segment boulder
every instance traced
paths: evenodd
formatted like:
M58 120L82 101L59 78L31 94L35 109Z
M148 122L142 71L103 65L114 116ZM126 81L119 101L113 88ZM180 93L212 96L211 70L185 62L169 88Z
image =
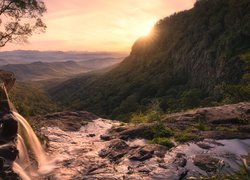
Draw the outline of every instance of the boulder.
M127 154L130 148L129 147L126 143L126 142L120 139L114 139L116 140L112 140L108 146L104 149L103 149L99 152L99 156L103 158L108 158L111 162L115 162L121 158L126 154Z
M220 159L213 157L209 155L204 155L200 154L202 155L196 155L193 159L194 165L198 167L202 170L208 172L214 172L216 171L218 166L220 162Z
M16 138L18 130L18 123L16 119L13 115L14 114L7 114L0 118L0 144L4 143L8 143L10 141L14 141Z
M153 157L154 151L154 149L148 146L143 146L145 147L138 148L130 152L130 154L129 159L135 161L144 161Z
M9 91L14 85L16 79L14 73L6 71L0 70L0 84L3 84L7 91L8 93Z
M141 124L137 126L132 126L125 130L119 133L120 134L120 138L125 140L130 139L142 138L147 139L152 139L154 135L153 131L152 133L152 128L153 124Z
M0 155L1 159L5 159L3 160L8 161L12 162L15 161L16 158L18 154L18 151L14 145L8 145L0 147Z
M105 141L107 141L111 140L112 137L110 135L102 134L104 135L100 135L100 138Z

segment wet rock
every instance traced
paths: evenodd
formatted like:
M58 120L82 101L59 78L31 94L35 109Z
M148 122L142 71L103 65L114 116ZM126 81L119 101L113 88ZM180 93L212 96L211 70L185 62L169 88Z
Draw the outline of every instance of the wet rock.
M126 142L120 139L114 139L116 140L112 140L107 148L103 149L99 152L99 156L103 158L107 158L112 162L114 162L118 160L124 156L124 155L128 153L129 149L129 147L126 143Z
M129 129L129 127L125 126L114 126L116 127L112 127L108 132L111 134L120 133L121 132Z
M14 145L8 145L0 147L0 157L5 160L12 162L15 160L18 154L18 151Z
M139 172L147 174L151 172L151 170L148 166L144 165L140 167L136 170Z
M73 163L74 159L68 159L63 161L63 166L67 167L71 165Z
M87 137L95 137L96 135L92 133L93 134L88 134Z
M39 128L46 126L54 126L58 127L64 131L79 131L81 127L85 125L89 122L98 118L99 117L91 113L84 111L73 112L69 111L64 111L66 112L60 112L54 113L44 116L43 117L39 116L32 118L32 123L34 124Z
M195 165L201 169L207 172L215 172L217 169L218 165L220 161L218 158L213 157L209 155L196 155L193 159L193 161L194 165Z
M209 149L213 148L213 147L206 143L199 142L201 143L197 143L197 146L203 149Z
M133 174L134 172L134 168L130 166L128 166L128 169L127 174Z
M9 166L10 167L5 167L3 171L4 172L0 172L0 177L4 180L21 180L19 176L17 176L19 175L13 172L11 167Z
M217 146L223 146L225 145L217 141L213 140L210 139L209 141L208 139L203 142L207 143Z
M2 172L4 167L4 159L2 158L0 158L0 172Z
M0 118L0 142L5 143L10 142L8 141L12 141L16 138L18 129L18 124L14 116L12 115L14 114L8 114L4 115L4 116Z
M104 134L100 136L101 139L105 141L107 141L111 140L112 137L109 135Z
M142 147L131 151L130 154L129 159L135 161L144 161L153 157L154 151L155 150L151 148L153 147L146 146L144 147Z
M225 131L203 131L205 132L201 132L201 136L202 136L207 139L213 139L217 140L222 139L250 139L250 133L235 132Z
M90 174L99 169L102 169L107 167L109 165L105 164L95 164L97 165L93 165L88 169L87 174Z
M178 167L185 167L187 163L187 159L185 158L185 154L181 153L177 153L176 158L173 163Z
M12 104L9 100L7 92L11 89L14 84L15 80L15 77L13 73L0 70L0 145L1 143L0 150L0 179L11 179L15 180L19 179L19 176L15 173L13 172L12 168L12 164L15 160L18 155L18 151L16 147L15 141L17 136L18 124L15 118L11 112L11 111L15 111L15 109Z
M151 149L151 151L154 151L154 155L160 158L163 158L165 155L168 149L167 147L161 145L155 144L148 144L146 145L147 149Z
M129 127L128 129L121 132L120 134L120 138L124 140L130 139L141 138L148 139L152 139L154 135L154 133L152 131L152 124L141 124L141 125Z

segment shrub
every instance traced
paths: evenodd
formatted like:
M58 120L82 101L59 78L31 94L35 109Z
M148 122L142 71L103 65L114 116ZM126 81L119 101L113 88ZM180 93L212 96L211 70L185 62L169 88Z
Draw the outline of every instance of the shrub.
M172 130L166 127L165 126L163 123L159 122L153 125L155 126L152 127L153 135L154 133L154 138L163 137L169 137L173 135L173 134Z
M175 140L179 142L183 142L181 143L185 142L192 141L199 139L199 136L195 135L196 134L186 133L179 133L175 135Z
M154 103L153 101L144 113L140 112L138 113L134 113L131 115L130 122L135 124L146 123L157 122L161 121L162 115L161 108L160 110L159 104L156 100Z
M156 144L162 145L167 147L170 148L171 148L175 146L173 142L167 138L161 137L156 137L158 138L154 138L151 142L151 143Z

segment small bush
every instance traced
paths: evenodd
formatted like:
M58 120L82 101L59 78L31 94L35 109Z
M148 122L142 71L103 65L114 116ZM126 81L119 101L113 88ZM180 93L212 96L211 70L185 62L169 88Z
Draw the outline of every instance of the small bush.
M135 113L131 115L130 122L136 124L144 123L148 123L149 122L148 117L140 112L141 113Z
M144 113L140 112L138 113L134 113L131 115L130 122L135 124L146 123L157 122L161 121L162 116L162 112L159 106L159 103L157 102L152 102L152 103Z
M154 138L151 142L151 143L156 144L162 145L167 147L170 148L174 147L175 146L173 142L171 142L168 138L160 137L156 137L158 138Z
M152 128L153 134L154 134L154 138L163 137L169 137L173 135L173 134L172 130L166 127L165 126L163 123L159 122L155 124Z

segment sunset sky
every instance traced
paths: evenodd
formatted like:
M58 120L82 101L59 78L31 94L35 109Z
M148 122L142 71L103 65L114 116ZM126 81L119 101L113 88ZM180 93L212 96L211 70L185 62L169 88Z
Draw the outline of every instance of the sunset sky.
M128 52L135 40L139 37L148 33L153 26L158 20L171 14L179 11L192 8L194 3L197 0L69 0L44 0L48 11L44 16L44 20L48 27L45 34L36 34L29 39L29 44L22 45L14 44L10 44L0 50L2 51L7 50L23 49L32 50L51 50L74 51L119 51Z

